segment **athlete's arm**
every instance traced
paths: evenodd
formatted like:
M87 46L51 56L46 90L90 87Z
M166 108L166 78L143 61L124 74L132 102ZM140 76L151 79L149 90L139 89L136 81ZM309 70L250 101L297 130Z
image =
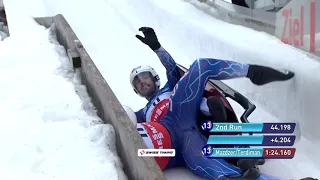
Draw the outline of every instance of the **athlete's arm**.
M176 63L170 54L161 46L159 49L155 50L155 52L159 58L161 62L166 69L166 73L168 81L167 83L172 90L176 84L179 80L181 76L180 75L179 70L176 64Z
M143 109L138 110L140 111L135 112L136 117L137 119L137 123L141 123L146 122L144 112L143 114Z

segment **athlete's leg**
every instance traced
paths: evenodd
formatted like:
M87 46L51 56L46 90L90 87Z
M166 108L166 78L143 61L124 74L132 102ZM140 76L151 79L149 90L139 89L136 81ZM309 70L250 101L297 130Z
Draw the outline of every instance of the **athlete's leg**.
M214 158L216 159L210 158L210 159L202 155L202 148L207 144L207 139L201 134L197 130L184 132L183 157L184 158L187 169L188 168L195 174L206 179L221 180L226 176L240 176L242 172L241 169L231 165L221 158Z
M189 69L176 85L171 96L169 106L169 112L175 113L175 120L177 124L185 124L187 119L196 120L199 110L200 104L202 100L205 86L209 78L217 80L223 80L242 77L246 77L248 70L249 65L235 62L231 61L212 59L198 59L193 63Z
M171 142L175 141L176 137L175 136L171 136L165 127L161 124L157 122L148 122L146 123L138 123L137 125L137 129L148 148L149 149L176 149L176 145ZM183 160L180 155L175 156L177 157L155 157L155 159L159 166L162 170L183 164Z
M207 99L207 104L210 114L212 114L214 122L227 122L227 116L226 109L220 97L212 96Z

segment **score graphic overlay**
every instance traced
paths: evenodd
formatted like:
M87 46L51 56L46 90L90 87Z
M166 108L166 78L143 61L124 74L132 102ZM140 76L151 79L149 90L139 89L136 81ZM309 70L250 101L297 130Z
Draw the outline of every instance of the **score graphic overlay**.
M290 148L287 146L293 146L295 141L296 137L295 135L291 135L294 131L296 124L294 123L214 123L207 121L202 124L202 130L207 131L213 133L232 133L233 135L210 135L207 142L207 145L202 148L202 154L208 157L235 157L254 158L285 159L291 159L294 157L296 149L294 148ZM242 132L246 133L254 132L260 135L241 135ZM269 148L261 147L259 146L273 146ZM237 131L240 135L234 135ZM262 133L270 134L268 135L262 135ZM275 146L283 146L281 147L273 147ZM258 145L259 147L253 147Z
M276 159L292 159L294 156L296 149L294 148L215 148L211 145L207 145L202 148L202 152L204 156L211 157L215 157L219 158L226 157L234 157L251 158L255 158Z
M207 144L218 145L241 145L260 146L293 146L294 144L295 139L295 135L210 135L208 139Z
M284 134L292 134L294 131L296 124L297 123L213 123L210 121L206 121L201 126L202 130L212 132L249 132L271 134L271 133Z

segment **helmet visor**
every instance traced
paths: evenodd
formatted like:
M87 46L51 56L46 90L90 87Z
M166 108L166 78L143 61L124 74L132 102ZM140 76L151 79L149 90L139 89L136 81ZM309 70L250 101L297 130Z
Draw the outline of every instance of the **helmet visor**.
M141 96L146 97L152 96L155 92L156 90L155 81L151 73L149 72L142 72L138 74L137 74L133 80L133 82L132 82L135 89Z

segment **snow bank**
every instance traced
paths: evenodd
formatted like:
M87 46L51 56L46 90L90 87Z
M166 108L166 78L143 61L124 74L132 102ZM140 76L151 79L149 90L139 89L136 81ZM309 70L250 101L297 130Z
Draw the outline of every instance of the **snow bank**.
M102 124L93 107L85 88L80 84L78 74L74 72L66 56L64 48L58 44L53 35L42 27L30 21L23 30L21 34L15 34L0 43L0 59L1 63L0 70L0 107L1 111L0 130L0 140L1 144L0 155L0 179L12 179L16 180L23 179L57 179L61 180L80 179L115 179L122 180L126 178L122 170L122 165L117 155L115 145L115 136L113 127L107 124Z

